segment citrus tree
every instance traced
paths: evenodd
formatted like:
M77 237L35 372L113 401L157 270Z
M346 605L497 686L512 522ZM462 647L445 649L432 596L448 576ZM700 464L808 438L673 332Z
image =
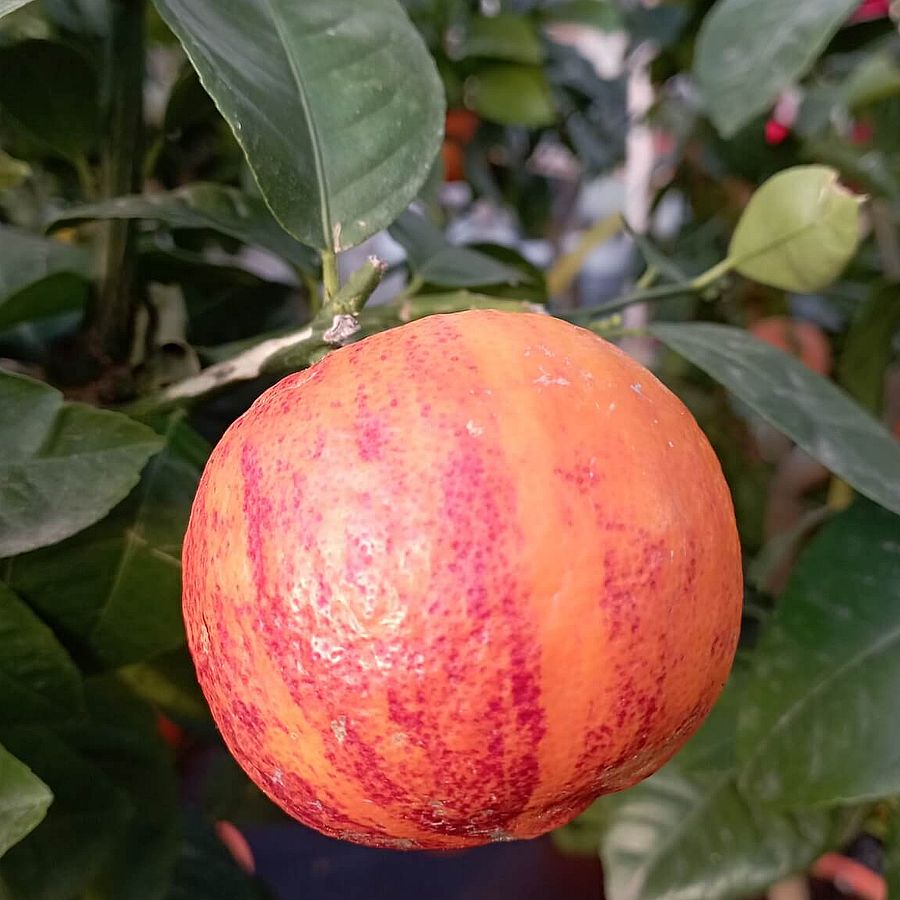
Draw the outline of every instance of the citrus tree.
M222 754L208 795L186 812L178 803L178 776L191 746L216 744L216 733L185 645L180 547L210 445L264 388L361 339L436 313L483 309L557 316L646 355L705 428L729 481L738 517L745 575L744 629L731 679L704 727L667 766L636 787L605 797L557 836L561 846L600 853L611 900L750 897L867 831L883 842L887 883L900 892L900 717L900 445L886 426L897 413L896 361L900 306L897 204L900 197L900 39L886 3L845 0L726 0L653 4L588 0L470 3L463 0L153 0L0 0L0 732L0 898L242 898L262 895L215 837L212 822L278 814ZM633 166L648 133L664 144L644 191L647 222L578 217L577 193L589 179ZM554 257L541 269L513 247L449 241L446 180L465 183L462 204L512 209L520 236L546 238ZM578 274L598 246L618 239L635 249L625 289L598 301ZM653 216L674 196L684 210L676 228L653 233ZM364 252L386 229L400 251L392 267Z

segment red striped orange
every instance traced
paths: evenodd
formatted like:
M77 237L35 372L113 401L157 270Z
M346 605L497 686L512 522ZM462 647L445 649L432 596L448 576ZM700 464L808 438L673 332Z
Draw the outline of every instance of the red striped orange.
M365 844L406 848L451 848L541 834L570 820L600 794L625 788L653 772L679 748L707 714L727 677L737 640L742 594L739 548L731 502L717 459L682 403L639 364L592 334L548 316L481 311L430 317L341 349L269 390L228 430L209 461L197 495L184 548L184 609L189 642L211 710L232 753L261 788L290 814L325 833Z

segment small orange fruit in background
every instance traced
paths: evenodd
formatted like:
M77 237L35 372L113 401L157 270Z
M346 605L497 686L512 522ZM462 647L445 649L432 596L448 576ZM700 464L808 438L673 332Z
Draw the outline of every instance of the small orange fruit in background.
M816 324L802 320L796 320L786 317L776 316L758 320L747 329L760 340L797 357L811 370L822 375L828 375L832 368L832 353L830 343L822 330Z
M730 496L713 450L684 405L637 362L591 333L545 315L474 311L419 320L342 349L265 392L227 432L214 451L199 486L184 547L184 615L197 674L228 747L260 788L294 817L324 833L364 844L405 848L456 848L541 834L569 821L602 793L620 790L651 774L674 754L707 715L728 676L739 631L742 591L740 552Z
M451 108L446 112L445 127L445 138L442 148L442 156L445 173L445 181L450 182L465 180L465 148L473 139L480 122L479 117L473 112L465 108Z

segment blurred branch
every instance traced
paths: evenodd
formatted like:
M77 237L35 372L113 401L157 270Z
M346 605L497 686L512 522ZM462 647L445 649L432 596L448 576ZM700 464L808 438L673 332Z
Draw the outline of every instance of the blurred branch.
M114 0L111 4L111 23L106 70L107 121L100 191L102 198L113 198L138 192L141 188L143 139L143 88L145 57L145 26L146 0ZM102 280L97 298L87 311L86 323L95 340L99 353L115 362L126 362L132 350L136 307L133 291L135 222L127 220L113 220L102 225L101 264Z

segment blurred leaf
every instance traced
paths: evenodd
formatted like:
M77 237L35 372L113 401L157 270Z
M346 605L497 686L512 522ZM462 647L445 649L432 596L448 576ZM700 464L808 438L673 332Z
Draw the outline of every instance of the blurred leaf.
M755 191L740 217L729 247L728 258L734 268L744 276L765 284L800 293L808 293L826 287L838 277L856 251L861 236L860 209L862 198L853 195L839 184L834 170L824 166L803 166L784 170L767 180Z
M290 820L285 812L266 796L248 776L223 745L214 750L208 760L208 770L200 800L205 814L216 820L227 820L240 827L263 824L284 823Z
M727 326L707 323L675 324L658 323L650 327L651 333L723 385L758 414L787 435L808 453L863 494L900 514L900 446L881 424L832 383L815 374L795 358L760 341L745 331Z
M475 16L469 23L460 50L462 57L484 57L528 64L540 64L543 59L543 48L532 21L520 14L509 13L492 16Z
M259 246L302 268L312 268L313 256L310 250L297 242L281 228L262 201L234 189L214 184L197 183L169 192L131 196L70 208L52 223L52 228L92 219L147 219L159 221L174 229L209 229L232 237L244 243Z
M111 676L89 682L88 697L91 715L90 728L69 729L64 733L70 744L87 758L102 760L103 773L127 800L129 811L127 820L117 833L114 853L93 880L90 897L100 900L161 900L171 884L178 850L177 781L171 753L158 731L154 711L127 691Z
M181 646L185 640L181 611L181 544L200 473L208 452L206 444L189 427L173 419L166 430L165 448L146 469L139 487L104 520L55 547L20 556L8 563L9 584L63 636L96 665L108 667L143 661Z
M900 815L895 811L892 817L885 842L885 875L887 883L887 897L900 897Z
M11 848L31 832L44 818L54 796L49 788L22 763L0 744L0 859Z
M10 156L0 149L0 191L15 187L22 183L31 173L31 168L28 163L14 158Z
M0 470L0 557L11 556L61 541L99 520L136 485L147 460L162 447L162 440L149 429L123 415L74 403L64 403L61 393L39 381L0 371L0 443L5 448Z
M41 40L28 40L0 49L0 105L8 115L50 150L72 160L83 160L96 145L99 133L98 84L95 70L87 59L78 51L65 44Z
M739 656L728 685L705 723L672 762L647 780L623 793L600 799L608 821L603 837L601 852L608 896L617 900L726 900L753 895L783 876L806 867L837 838L843 818L815 811L783 816L757 804L752 796L741 794L736 782L735 725L745 703L746 668Z
M396 0L331 0L327 4L269 0L156 0L157 9L177 36L243 148L269 206L288 231L304 243L321 249L346 250L388 225L408 205L426 179L441 143L444 109L442 85L422 39Z
M900 792L900 719L895 714L900 688L900 518L862 500L826 524L801 556L775 614L754 655L755 671L740 718L738 750L742 763L741 785L747 793L782 808L843 804Z
M845 104L852 109L857 109L896 95L900 92L900 67L892 53L884 50L865 55L859 64L841 86L841 91Z
M900 284L876 284L866 302L858 309L847 333L843 349L838 362L837 377L842 386L866 408L877 414L881 411L884 375L892 356L892 344L894 335L900 328Z
M577 245L573 250L558 257L547 274L547 285L550 296L559 296L569 289L593 251L621 231L623 224L621 216L617 213L599 221L580 236Z
M495 284L482 284L471 287L472 293L525 301L541 304L548 302L548 294L545 273L513 248L501 244L477 243L468 245L469 249L477 252L517 271L520 279L517 283Z
M390 227L390 234L406 251L409 265L414 274L430 284L452 287L463 287L504 283L518 283L523 278L517 269L496 261L485 255L474 250L450 244L440 230L436 228L422 216L407 210Z
M604 31L620 31L624 25L621 13L609 0L562 0L560 2L547 3L539 8L538 13L543 24L572 24L592 27Z
M203 88L196 70L190 64L186 64L171 90L166 108L163 126L165 132L169 133L213 119L219 115L212 98Z
M48 316L78 308L83 303L87 290L86 280L90 272L90 259L86 250L0 224L0 331L18 323Z
M806 868L834 841L834 823L827 813L810 811L782 816L759 806L738 791L733 774L685 773L673 762L646 781L618 796L613 809L612 822L604 836L601 853L608 897L619 900L727 900L755 895L786 875Z
M877 195L895 199L900 195L900 184L888 156L876 147L864 148L831 134L825 137L807 139L803 145L803 157L837 168L846 179Z
M127 821L129 810L127 800L103 773L100 760L89 759L74 749L53 730L45 726L24 726L4 731L2 739L7 748L30 767L53 792L54 800L46 817L25 841L18 844L0 860L0 896L5 900L71 900L81 894L112 852L117 835Z
M181 648L142 663L133 664L118 670L118 676L135 694L176 720L209 720L210 713L198 683L192 661L186 648Z
M184 816L182 827L184 837L175 871L174 884L164 900L262 900L264 895L261 889L240 869L210 825L197 816Z
M34 769L54 792L55 800L43 824L0 863L0 895L15 900L69 900L86 895L96 900L160 900L170 883L177 848L176 783L171 754L157 731L153 712L109 677L87 682L88 719L53 729L38 726L7 729L3 736L7 746Z
M0 18L24 6L32 0L0 0Z
M93 37L104 37L109 33L110 11L109 0L42 0L41 6L47 16L57 27L75 34Z
M485 65L465 81L466 104L484 119L506 125L518 125L530 127L539 127L554 124L556 113L548 82L542 67L514 64Z
M4 584L0 581L0 646L4 647L0 661L0 721L4 726L63 719L79 714L83 709L83 694L80 674L69 656L48 627Z
M694 72L704 96L709 116L722 136L730 137L774 103L780 92L806 73L859 0L795 0L788 5L782 0L718 0L704 20L698 34L694 65Z

